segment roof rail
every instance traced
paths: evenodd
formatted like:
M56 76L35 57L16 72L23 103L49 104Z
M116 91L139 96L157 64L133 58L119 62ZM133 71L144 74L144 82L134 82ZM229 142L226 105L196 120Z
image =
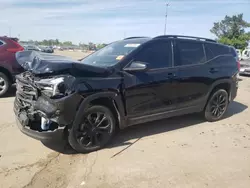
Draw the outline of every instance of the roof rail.
M149 38L144 36L139 36L137 37L132 37L124 38L123 40L133 39L140 38Z
M218 43L217 42L216 40L200 37L189 36L179 35L161 35L163 36L158 36L153 39L164 38L182 38L186 39L184 38L189 39L201 40L205 41Z

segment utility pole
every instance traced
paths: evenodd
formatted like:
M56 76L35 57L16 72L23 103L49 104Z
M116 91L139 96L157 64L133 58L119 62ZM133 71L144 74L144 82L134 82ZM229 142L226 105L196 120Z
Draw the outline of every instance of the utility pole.
M168 3L166 3L166 8L165 21L164 34L165 36L166 34L167 20L168 14L168 7L171 5Z

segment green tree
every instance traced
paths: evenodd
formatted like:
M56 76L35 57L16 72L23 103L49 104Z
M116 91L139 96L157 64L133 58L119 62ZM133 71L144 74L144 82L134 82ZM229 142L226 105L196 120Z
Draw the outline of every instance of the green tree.
M55 45L59 45L60 43L58 39L55 40Z
M66 41L62 43L64 44L62 45L67 46L72 46L73 45L71 41Z
M96 50L96 45L94 43L90 42L89 42L88 46L89 50Z
M106 44L102 43L104 44L97 44L96 48L99 49L100 49L106 46Z
M243 14L240 14L236 15L231 16L233 17L227 16L225 16L225 17L222 21L214 23L214 25L212 29L210 31L214 34L215 34L218 39L218 41L224 44L231 45L238 49L242 49L246 48L248 44L249 43L246 42L250 40L250 32L247 33L245 30L246 29L249 27L250 27L250 23L249 23L243 19Z

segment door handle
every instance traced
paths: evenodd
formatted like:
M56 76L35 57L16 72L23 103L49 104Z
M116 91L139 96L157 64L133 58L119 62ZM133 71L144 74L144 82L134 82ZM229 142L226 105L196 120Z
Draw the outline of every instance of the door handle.
M175 73L168 73L167 76L169 78L173 78L177 77Z
M215 73L219 71L217 68L210 68L209 72L211 73Z

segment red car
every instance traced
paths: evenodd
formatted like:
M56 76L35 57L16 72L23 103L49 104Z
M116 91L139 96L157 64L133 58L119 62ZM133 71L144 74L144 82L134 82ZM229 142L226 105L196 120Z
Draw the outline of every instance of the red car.
M18 43L18 39L17 38L3 37L0 36L0 97L6 94L8 91L10 87L15 81L15 75L20 73L24 70L23 69L17 62L15 57L15 53L19 51L23 51L25 49Z

